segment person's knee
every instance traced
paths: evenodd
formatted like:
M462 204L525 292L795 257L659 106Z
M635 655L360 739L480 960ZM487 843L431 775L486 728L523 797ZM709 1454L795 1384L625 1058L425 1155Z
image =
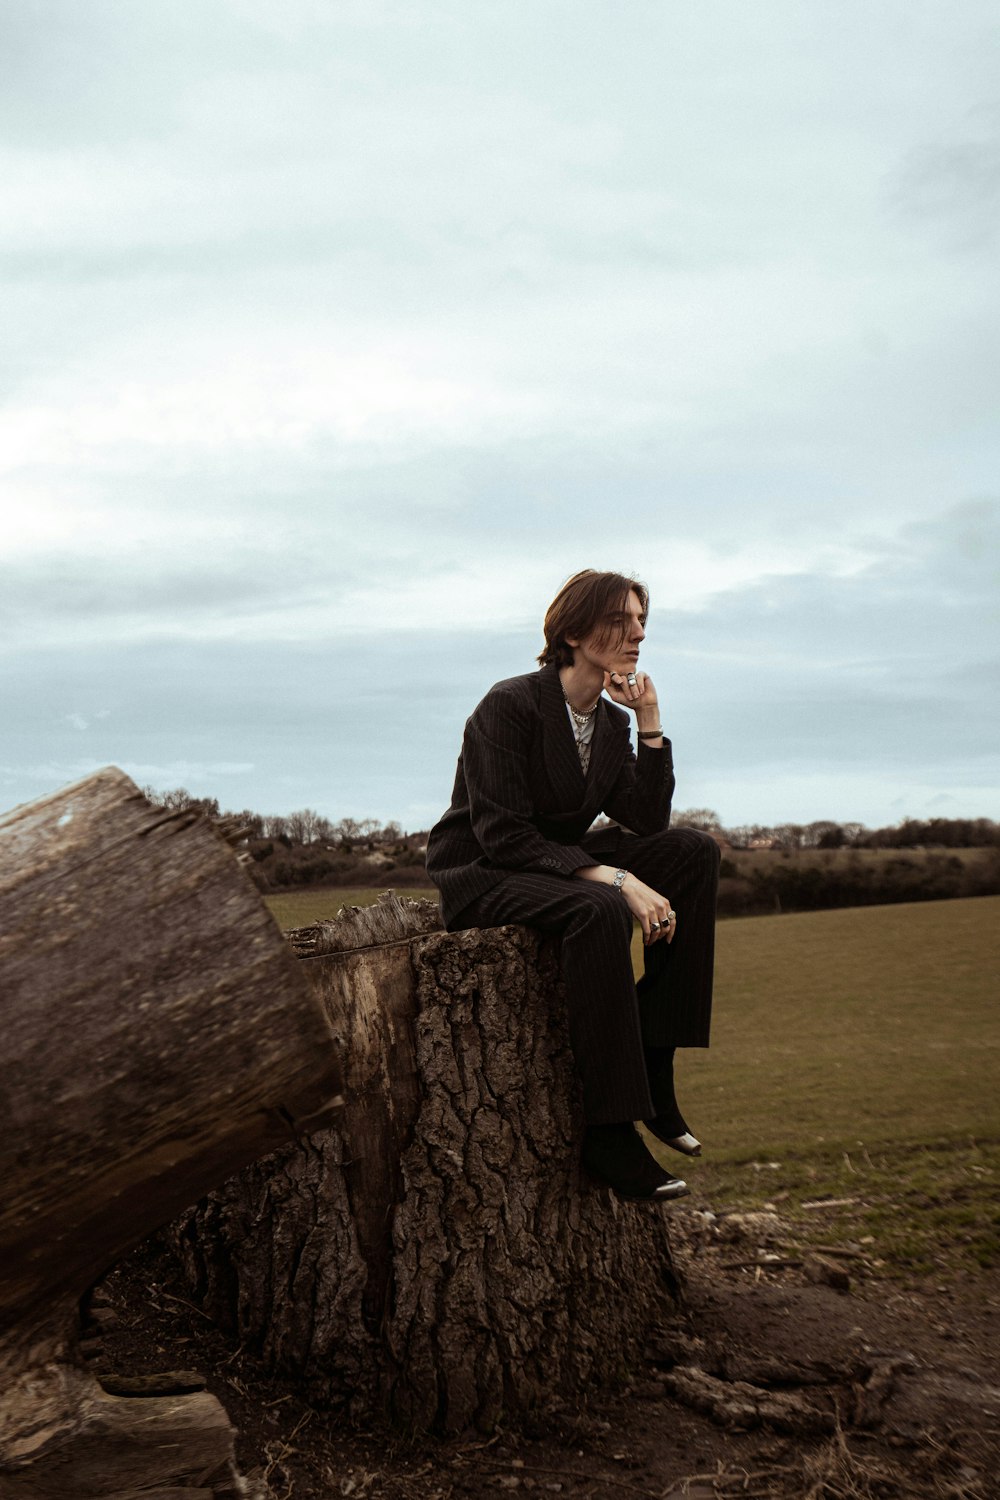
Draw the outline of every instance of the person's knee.
M721 856L720 847L712 835L700 829L682 827L668 829L649 838L647 846L648 851L645 878L649 884L669 895L667 888L675 878L700 882L715 882L718 878Z
M721 861L721 851L720 846L714 836L704 830L690 829L685 831L694 837L697 856L702 863L708 867L717 870Z
M719 844L712 835L702 830L689 829L684 831L692 837L692 847L689 855L691 878L698 887L708 892L714 890L718 883L721 860L721 852Z
M612 887L594 882L580 882L582 889L578 925L613 935L624 933L631 937L633 921L632 914L624 898L619 891Z
M661 851L667 861L676 862L678 856L700 859L707 864L718 864L720 860L720 848L715 836L703 830L681 826L669 828L648 838L652 849Z

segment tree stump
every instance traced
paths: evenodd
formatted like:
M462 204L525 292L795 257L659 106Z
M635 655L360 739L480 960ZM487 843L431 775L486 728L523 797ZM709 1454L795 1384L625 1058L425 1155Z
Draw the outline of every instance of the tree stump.
M59 1500L232 1480L232 1430L220 1405L205 1394L148 1400L113 1397L100 1388L73 1352L79 1299L90 1285L134 1244L235 1169L301 1129L332 1118L341 1078L326 1018L260 897L223 838L200 815L154 809L124 774L112 768L0 818L0 998L5 1054L0 1112L0 1252L5 1272L0 1292L0 1496Z
M412 1427L452 1433L487 1429L589 1387L617 1382L638 1362L649 1326L673 1315L677 1290L665 1206L623 1204L607 1190L580 1179L578 1159L582 1120L554 944L518 926L451 934L425 931L437 912L429 903L398 902L389 895L375 911L291 935L309 980L325 1006L345 1067L346 1109L336 1125L247 1168L174 1225L173 1236L193 1290L206 1309L270 1364L304 1382L313 1398L345 1405L355 1417L384 1413Z

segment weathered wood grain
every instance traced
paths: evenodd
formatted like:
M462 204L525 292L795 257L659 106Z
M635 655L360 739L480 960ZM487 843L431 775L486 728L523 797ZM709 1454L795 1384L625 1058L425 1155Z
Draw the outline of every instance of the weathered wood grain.
M110 767L75 785L0 817L0 1016L3 1056L0 1126L0 1481L20 1497L46 1494L39 1465L85 1474L91 1450L136 1447L135 1482L191 1477L143 1470L140 1449L170 1444L172 1413L181 1414L196 1451L203 1428L215 1463L219 1428L229 1428L219 1404L205 1395L130 1401L103 1393L76 1363L73 1340L77 1301L90 1284L139 1240L234 1170L294 1134L335 1116L342 1078L325 1013L224 836L199 815L153 808L124 773ZM118 1490L133 1480L114 1471Z
M523 928L408 935L406 912L374 918L375 946L359 947L355 928L345 949L303 959L302 968L326 1010L345 1063L346 1110L336 1125L247 1168L176 1223L173 1236L202 1304L270 1363L307 1384L314 1398L346 1405L355 1416L387 1412L413 1427L482 1431L590 1386L613 1382L639 1363L648 1327L674 1315L677 1288L668 1233L669 1208L627 1204L581 1179L577 1161L582 1122L555 948Z

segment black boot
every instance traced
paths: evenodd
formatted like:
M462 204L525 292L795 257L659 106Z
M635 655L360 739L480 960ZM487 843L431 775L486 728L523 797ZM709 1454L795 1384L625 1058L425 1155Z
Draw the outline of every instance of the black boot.
M675 1097L673 1074L674 1047L647 1047L644 1052L651 1094L656 1112L653 1119L645 1121L646 1128L660 1141L684 1155L697 1156L701 1155L701 1144L689 1129L681 1113Z
M583 1145L582 1162L588 1173L611 1187L619 1197L627 1199L649 1199L662 1201L687 1195L689 1190L685 1182L664 1172L647 1150L631 1122L587 1126Z

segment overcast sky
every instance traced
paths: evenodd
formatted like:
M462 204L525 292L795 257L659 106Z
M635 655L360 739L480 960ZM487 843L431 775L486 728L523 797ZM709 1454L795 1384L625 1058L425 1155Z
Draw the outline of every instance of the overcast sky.
M491 682L533 668L545 606L566 576L584 566L620 568L649 582L653 606L643 663L658 685L678 767L678 807L713 806L727 824L832 818L882 824L910 815L1000 815L997 706L1000 407L1000 13L994 0L684 0L9 0L0 10L0 483L4 489L0 550L0 807L9 808L114 762L139 781L274 813L302 808L426 827L447 804L464 719Z

